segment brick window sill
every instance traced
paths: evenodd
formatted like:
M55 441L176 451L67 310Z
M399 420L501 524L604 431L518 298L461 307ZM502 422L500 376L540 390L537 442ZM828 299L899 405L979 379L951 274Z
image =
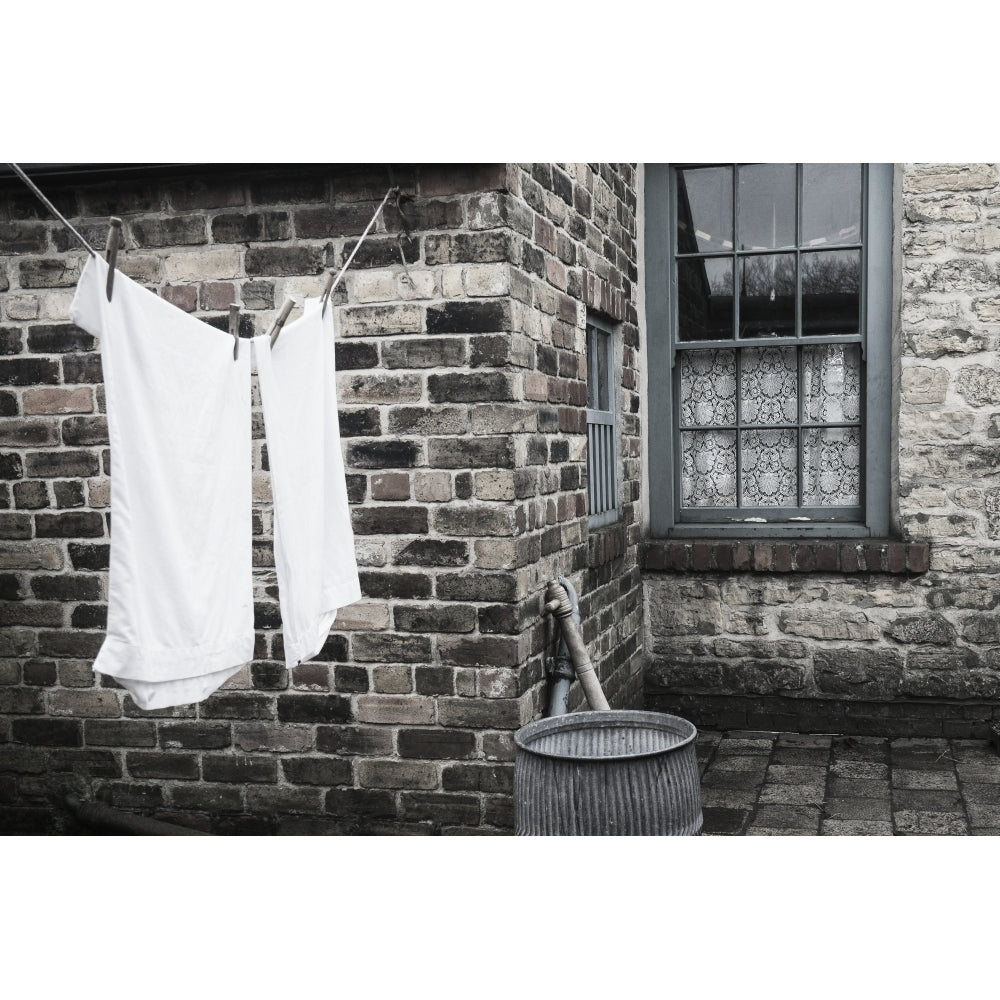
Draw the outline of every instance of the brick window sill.
M701 540L653 540L644 545L641 558L643 570L663 572L739 572L792 573L815 572L915 574L925 573L929 569L930 544L924 541L833 539L785 541L765 540L746 541L705 539Z
M620 524L612 524L602 528L591 530L588 536L588 567L595 568L604 565L623 555L625 550L625 527Z

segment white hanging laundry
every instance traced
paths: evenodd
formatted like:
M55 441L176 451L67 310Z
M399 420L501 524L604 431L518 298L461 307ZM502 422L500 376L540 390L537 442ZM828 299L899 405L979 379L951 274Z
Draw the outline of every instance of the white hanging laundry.
M84 267L70 311L71 321L100 340L112 461L110 585L107 634L92 669L115 678L144 710L197 702L212 693L254 655L251 537L250 349L245 344L234 362L232 337L187 314L119 273L111 302L106 297L107 263L93 255Z
M302 317L285 327L272 349L268 335L253 339L264 416L274 508L274 546L286 666L290 669L320 652L338 609L361 598L341 447L336 392L334 310L329 307L323 316L320 299L306 299Z

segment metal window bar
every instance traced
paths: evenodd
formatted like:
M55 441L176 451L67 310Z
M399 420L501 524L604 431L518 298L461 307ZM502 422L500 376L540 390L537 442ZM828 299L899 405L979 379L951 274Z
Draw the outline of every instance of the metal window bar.
M588 319L587 338L588 358L587 459L589 528L598 528L615 522L618 518L618 455L615 414L616 406L614 371L613 335L611 328L598 321ZM606 400L607 410L600 407L602 394Z

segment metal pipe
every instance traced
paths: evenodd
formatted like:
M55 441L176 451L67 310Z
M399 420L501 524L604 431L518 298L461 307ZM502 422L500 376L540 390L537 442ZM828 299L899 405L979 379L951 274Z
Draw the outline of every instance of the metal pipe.
M547 584L545 611L555 616L559 623L562 636L554 673L556 678L550 698L549 715L566 714L569 686L573 678L563 663L560 671L560 661L568 657L579 679L589 706L593 710L609 711L610 707L607 701L579 630L580 616L575 590L567 579L560 576L557 581L551 581Z
M208 836L205 832L125 812L97 802L84 802L72 794L65 797L66 805L78 820L86 825L108 833L118 833L151 836Z
M572 683L575 678L575 672L563 632L560 627L560 637L556 656L551 660L550 671L552 680L546 717L563 715L569 712L568 701ZM571 619L575 624L580 625L580 616L578 599L575 589L567 579L559 575L558 580L567 593L572 611ZM555 615L551 614L549 620L555 620Z

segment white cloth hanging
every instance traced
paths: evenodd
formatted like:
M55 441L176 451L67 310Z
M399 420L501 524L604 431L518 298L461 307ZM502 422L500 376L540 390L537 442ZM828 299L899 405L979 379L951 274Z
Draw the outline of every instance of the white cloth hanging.
M144 710L201 701L252 658L254 645L251 545L250 351L245 347L233 361L233 338L176 308L122 274L117 274L112 302L106 296L107 263L95 255L85 264L70 311L71 321L100 340L112 461L110 583L107 634L92 669L115 678Z
M274 545L286 667L290 668L320 652L338 609L361 598L341 448L336 393L333 308L321 314L321 299L306 299L302 317L285 327L272 349L268 335L253 339L264 416L274 508Z

